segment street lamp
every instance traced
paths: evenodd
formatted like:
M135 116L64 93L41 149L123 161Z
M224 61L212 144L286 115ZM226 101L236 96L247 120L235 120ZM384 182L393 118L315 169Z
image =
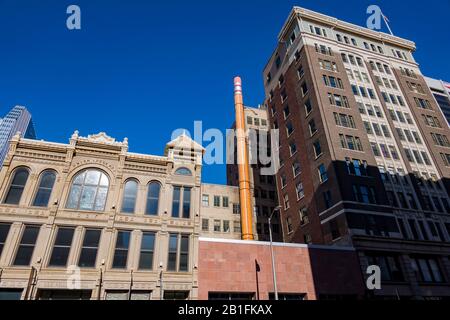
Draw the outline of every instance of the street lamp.
M274 289L275 300L279 300L278 297L278 293L277 282L275 264L275 260L273 246L272 230L271 221L275 213L275 212L279 212L281 210L281 206L277 206L272 212L268 220L269 228L270 248L271 252L272 268L273 279Z

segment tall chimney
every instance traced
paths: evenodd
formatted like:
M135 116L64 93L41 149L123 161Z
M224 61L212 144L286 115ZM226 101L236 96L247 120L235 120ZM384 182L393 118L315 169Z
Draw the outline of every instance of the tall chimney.
M254 240L253 229L253 219L252 202L250 186L249 164L248 147L246 136L245 119L242 90L242 82L240 77L236 77L234 80L234 96L235 100L236 126L237 149L237 153L239 176L240 207L241 213L241 224L242 240Z

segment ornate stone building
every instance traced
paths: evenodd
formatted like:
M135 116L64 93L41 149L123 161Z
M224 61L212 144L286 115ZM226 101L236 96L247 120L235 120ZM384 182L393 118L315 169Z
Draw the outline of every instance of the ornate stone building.
M197 282L198 240L200 228L199 206L203 148L183 134L166 145L165 156L142 155L128 152L128 141L119 142L103 133L83 138L75 131L68 144L54 143L24 139L16 135L12 140L10 149L0 174L0 297L28 299L161 299L197 299L198 289Z

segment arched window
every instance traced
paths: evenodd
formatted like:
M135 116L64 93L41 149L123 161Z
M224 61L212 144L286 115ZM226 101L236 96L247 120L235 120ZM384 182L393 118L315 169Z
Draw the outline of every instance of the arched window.
M183 167L184 168L180 168L176 170L175 174L177 175L192 176L192 172L188 169Z
M16 170L4 202L7 204L17 205L20 203L21 197L29 176L29 171L25 168L21 168L17 170Z
M138 184L135 180L130 180L125 183L123 198L122 204L122 208L121 212L126 213L134 213L135 211L135 207L138 188Z
M78 174L73 181L66 207L69 209L96 211L104 211L108 192L109 183L109 179L103 172L95 169L87 169Z
M161 185L157 182L151 182L148 187L147 201L146 210L146 215L158 215L159 205L159 201Z
M38 189L33 202L33 206L38 207L47 207L49 202L52 191L56 178L56 172L47 170L42 173L40 178L39 183Z

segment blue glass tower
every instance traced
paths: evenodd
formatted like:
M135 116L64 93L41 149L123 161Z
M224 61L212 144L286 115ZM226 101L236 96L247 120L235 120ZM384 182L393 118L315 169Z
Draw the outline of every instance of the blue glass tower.
M17 132L21 132L21 137L32 139L36 139L35 131L30 112L26 108L22 106L15 106L4 118L0 119L0 165L2 165L7 154L9 149L9 141Z

